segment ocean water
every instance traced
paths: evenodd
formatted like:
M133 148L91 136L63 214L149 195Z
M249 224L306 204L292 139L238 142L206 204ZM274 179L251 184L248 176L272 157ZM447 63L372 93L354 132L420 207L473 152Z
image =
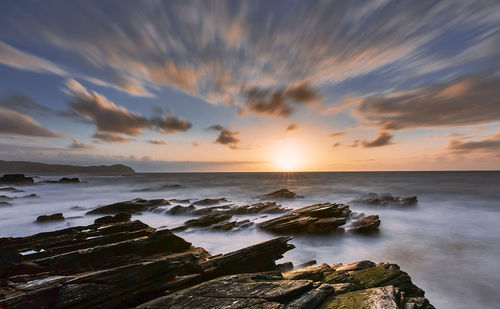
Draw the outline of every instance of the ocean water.
M0 195L18 197L12 201L13 207L0 207L0 236L20 236L78 225L91 224L97 216L84 215L86 211L101 205L138 198L196 199L225 197L236 205L258 202L257 196L282 188L288 188L305 198L278 202L285 207L296 208L322 202L348 203L353 211L379 215L382 222L378 234L367 236L345 233L309 236L296 236L291 242L297 247L286 253L282 261L292 261L295 265L314 259L321 263L346 263L367 259L377 262L387 261L398 264L410 275L415 283L426 291L426 296L438 308L494 308L498 306L497 290L500 285L500 180L500 172L340 172L336 173L164 173L138 174L131 176L103 176L71 175L83 180L78 184L41 184L19 187L26 192L14 193L1 191ZM248 230L216 232L205 229L191 229L177 234L198 246L204 247L213 254L228 252L275 237L251 226ZM354 204L349 202L369 192L391 194L397 196L418 195L418 204L413 207L382 207ZM173 216L160 212L147 212L133 217L155 227L173 228L182 225L190 216ZM40 224L33 223L37 216L61 211L67 219L63 222ZM38 175L37 181L60 179L61 175ZM247 217L257 222L269 219L276 215ZM31 193L37 194L39 198L20 198ZM161 188L173 184L180 184L182 188ZM142 189L151 189L147 192L135 192Z

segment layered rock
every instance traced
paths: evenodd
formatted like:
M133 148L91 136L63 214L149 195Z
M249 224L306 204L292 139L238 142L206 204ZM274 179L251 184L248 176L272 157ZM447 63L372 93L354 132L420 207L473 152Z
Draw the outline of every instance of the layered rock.
M381 206L386 205L411 206L416 204L418 201L417 196L409 196L403 197L393 196L390 194L385 194L379 195L375 193L369 193L366 197L353 201L353 203L359 203L373 205L377 205Z
M348 205L328 203L324 203L305 207L298 209L277 218L266 221L259 224L259 227L265 230L277 233L288 233L292 234L299 233L322 233L334 231L340 226L344 225L351 214L351 212Z
M295 192L293 192L285 188L283 189L282 189L260 196L261 199L273 199L277 200L284 199L292 199L298 197Z
M378 215L368 215L370 216L365 216L356 221L353 222L352 225L353 230L362 233L367 233L377 231L380 225L380 220Z
M133 200L115 203L109 205L101 206L86 213L89 214L107 214L128 213L132 214L144 211L151 211L161 206L170 205L169 201L162 199L157 199L147 200L138 198Z
M65 219L62 213L54 213L56 214L46 215L37 216L36 223L42 223L54 221L62 221Z

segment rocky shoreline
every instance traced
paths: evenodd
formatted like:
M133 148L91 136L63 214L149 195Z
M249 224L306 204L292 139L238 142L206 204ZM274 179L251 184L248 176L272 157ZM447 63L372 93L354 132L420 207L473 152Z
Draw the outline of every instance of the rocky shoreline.
M226 254L211 255L202 248L196 247L168 230L156 230L139 221L115 223L109 216L89 226L80 226L23 237L0 238L2 250L0 273L0 308L121 308L126 307L149 308L376 308L433 308L424 296L424 292L412 283L410 277L396 265L387 263L376 264L367 260L347 265L335 264L319 264L282 273L276 262L285 252L295 247L288 242L292 237L282 236Z

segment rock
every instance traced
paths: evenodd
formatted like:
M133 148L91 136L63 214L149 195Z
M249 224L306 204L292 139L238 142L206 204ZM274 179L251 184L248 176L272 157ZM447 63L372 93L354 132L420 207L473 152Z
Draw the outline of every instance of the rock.
M5 191L15 193L25 192L22 190L20 190L14 187L3 187L5 188L0 188L0 191Z
M303 268L314 265L318 264L316 260L311 260L309 261L308 261L298 265L297 266L298 269Z
M169 202L182 203L190 203L190 200L188 199L172 199L170 200L169 201Z
M326 302L317 308L325 309L329 308L342 309L349 309L353 308L360 309L400 309L399 302L400 296L399 291L392 286L387 286L385 287L381 287L351 292L334 296L325 301Z
M144 211L150 211L162 206L171 204L167 200L161 199L146 200L144 199L134 199L134 200L115 203L108 205L99 207L86 213L87 214L107 214L128 213L132 214Z
M168 185L163 185L159 187L153 188L146 188L133 190L132 192L148 192L161 191L167 189L174 189L181 188L183 187L179 184L166 184Z
M199 206L212 205L217 204L221 202L225 202L229 201L225 198L224 197L220 198L217 198L213 199L207 198L194 202L193 205L201 205Z
M283 272L287 272L293 269L293 267L294 267L292 262L286 262L284 263L278 264L277 266L280 272L285 273Z
M380 220L378 215L371 215L363 217L362 218L352 223L352 227L354 231L362 233L365 233L377 231L380 224Z
M0 195L0 201L11 201L15 199L12 197L11 197L4 195Z
M190 214L191 213L195 210L195 207L193 205L187 206L176 205L168 210L168 213L174 215Z
M186 226L197 227L206 227L229 219L233 216L232 215L226 214L212 214L214 215L209 215L194 219L189 220L184 223Z
M202 308L283 308L281 304L288 302L312 288L312 282L308 280L283 280L277 275L272 276L247 274L235 275L218 278L172 294L167 296L161 297L137 307L141 309L172 308L183 309Z
M261 196L262 199L291 199L296 198L296 193L284 188Z
M410 206L416 204L418 201L416 196L399 197L395 197L390 194L383 194L379 196L375 193L368 193L365 198L363 198L351 202L355 203L359 203L373 205L378 205L380 206L387 205Z
M253 204L237 206L229 205L223 205L208 207L200 209L193 211L193 215L205 215L217 213L221 214L244 215L262 213L272 214L277 213L282 213L288 210L273 202L262 202Z
M321 281L323 278L323 273L335 271L327 264L321 264L319 265L315 265L304 268L289 271L283 274L284 278L293 280L300 279L306 279L316 281Z
M34 180L33 177L27 177L26 178L24 174L4 174L0 179L0 184L12 184L25 185L34 184Z
M106 216L99 218L94 221L94 224L112 224L116 223L129 222L131 219L131 214L127 213L119 213L113 216Z
M41 223L53 221L63 221L64 219L64 217L62 213L54 213L56 214L46 215L37 216L36 223Z
M212 226L213 229L222 230L230 230L234 228L243 229L253 225L253 221L252 223L251 221L247 219L245 220L239 221L223 222L219 224Z
M80 183L80 182L79 178L68 178L64 177L62 178L57 182L62 183Z
M327 203L322 204L318 204L301 208L293 211L280 217L263 222L258 226L265 230L278 233L324 233L333 231L345 224L351 212L348 205Z
M28 194L30 195L26 195L19 198L39 198L39 196L35 194Z
M360 270L376 266L376 264L370 261L364 260L362 261L353 263L339 266L334 269L337 271L351 271Z
M328 284L322 284L317 288L310 290L291 302L286 305L285 309L304 309L315 308L323 302L326 298L334 293L334 287Z
M5 201L0 201L0 207L7 207L14 206L10 203Z

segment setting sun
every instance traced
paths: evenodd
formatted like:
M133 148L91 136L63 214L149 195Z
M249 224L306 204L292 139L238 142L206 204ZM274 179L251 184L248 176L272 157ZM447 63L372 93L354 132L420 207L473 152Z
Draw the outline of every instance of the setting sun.
M299 147L289 142L281 142L276 146L274 156L274 162L275 166L278 170L287 172L296 171L300 169L302 164L303 164L302 157Z

